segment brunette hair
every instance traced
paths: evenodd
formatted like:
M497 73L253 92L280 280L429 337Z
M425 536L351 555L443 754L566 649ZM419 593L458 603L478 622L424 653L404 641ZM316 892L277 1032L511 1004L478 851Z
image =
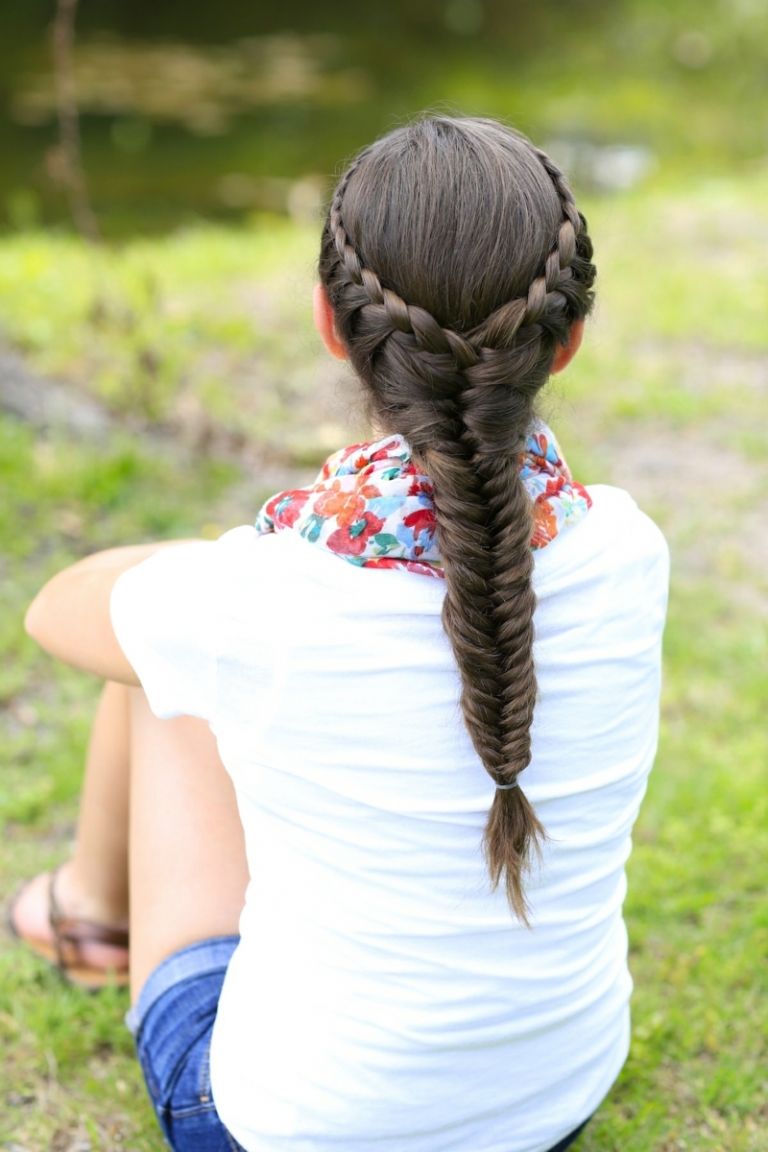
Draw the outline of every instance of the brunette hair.
M567 344L572 323L591 311L594 276L591 240L563 175L547 156L524 137L494 120L429 116L389 134L360 153L338 183L324 227L319 268L339 335L365 388L369 409L382 428L405 437L433 484L438 537L447 585L442 619L460 670L464 721L482 763L496 784L513 784L530 761L530 729L537 692L533 660L532 519L530 502L519 476L519 457L534 418L533 398L547 379L557 346ZM515 787L496 791L484 834L484 848L494 888L504 874L510 906L521 919L527 919L522 876L544 831L522 789Z

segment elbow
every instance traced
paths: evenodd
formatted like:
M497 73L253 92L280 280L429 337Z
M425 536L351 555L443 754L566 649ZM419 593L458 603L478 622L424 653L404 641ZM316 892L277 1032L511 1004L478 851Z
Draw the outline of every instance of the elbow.
M57 610L55 597L49 595L49 581L38 593L29 605L24 618L24 627L28 636L47 652L54 652L51 646L55 644L58 630L55 625L55 615Z
M26 612L24 620L24 627L28 636L41 646L44 646L43 641L44 632L43 623L44 612L42 610L40 604L41 596L39 593L29 606Z

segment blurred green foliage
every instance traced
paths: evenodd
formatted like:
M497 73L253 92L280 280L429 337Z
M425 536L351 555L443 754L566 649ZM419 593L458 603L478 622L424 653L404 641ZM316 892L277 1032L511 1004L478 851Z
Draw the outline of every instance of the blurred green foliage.
M218 7L135 4L120 0L96 4L82 0L78 14L77 73L86 169L101 223L108 235L169 228L204 217L239 218L257 208L312 216L340 160L365 142L422 109L441 108L501 116L558 151L584 187L604 188L688 172L727 172L765 161L767 6L760 0L549 0L429 0L424 4L254 6L239 0ZM56 138L54 85L45 31L50 9L39 0L6 0L8 31L0 45L9 116L0 122L0 219L17 228L67 218Z
M768 690L768 566L762 510L768 475L762 432L768 423L766 287L762 258L767 228L764 172L740 178L704 178L585 201L600 268L598 312L575 364L553 382L544 406L580 479L626 485L663 528L672 548L674 582L667 635L662 741L636 836L627 909L635 992L633 1046L627 1067L580 1143L581 1152L765 1152L765 1077L768 819L763 781L768 748L763 712ZM0 563L0 675L4 760L0 792L0 872L4 889L62 857L72 831L82 756L97 685L43 657L20 631L24 604L47 575L87 550L130 539L215 532L251 518L265 494L267 464L299 480L298 461L316 460L349 433L346 425L325 430L319 415L330 393L353 388L321 356L308 321L317 229L262 217L241 230L204 227L93 252L68 236L29 233L0 242L0 315L29 365L57 372L75 398L87 391L106 404L107 431L94 442L73 427L36 431L6 416L0 418L0 531L5 547ZM0 951L0 1044L14 1059L5 1063L0 1139L19 1147L130 1148L136 1152L159 1152L161 1143L121 1019L125 996L87 997L63 986L35 959L11 945ZM184 416L193 400L205 414L210 435L202 442L185 440ZM160 362L149 386L134 386L147 347Z
M215 533L250 519L278 473L295 480L353 431L355 390L346 373L321 359L307 308L317 250L316 208L341 157L419 109L436 106L507 117L561 156L583 190L599 266L599 304L581 354L543 402L580 479L625 485L660 523L672 546L674 580L667 637L662 742L636 837L627 907L635 987L633 1049L622 1078L580 1142L581 1152L766 1152L765 1080L768 818L765 801L768 563L765 541L768 298L763 255L768 241L765 84L768 7L760 0L541 0L439 0L325 7L289 0L278 8L237 0L218 6L80 0L78 45L86 169L106 233L130 239L94 250L42 223L67 221L56 166L44 0L6 0L0 62L10 115L0 123L0 210L12 230L0 240L0 337L16 346L33 372L57 375L73 405L86 396L104 405L104 432L90 437L73 422L39 428L0 414L0 711L4 758L0 787L2 890L63 857L70 837L95 684L47 660L22 634L24 605L47 575L89 550L132 539ZM9 944L0 951L0 1044L7 1054L0 1097L0 1142L16 1148L117 1148L159 1152L161 1142L120 1017L126 998L115 991L94 999L64 987L35 959ZM239 227L206 224L202 217L226 218Z

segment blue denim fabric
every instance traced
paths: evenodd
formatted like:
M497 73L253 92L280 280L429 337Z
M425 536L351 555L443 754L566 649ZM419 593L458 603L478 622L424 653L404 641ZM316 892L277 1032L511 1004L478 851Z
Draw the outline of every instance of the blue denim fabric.
M174 1152L245 1152L221 1123L212 1099L209 1064L211 1035L225 972L240 937L226 936L201 941L170 956L155 969L147 981L136 1005L128 1014L126 1022L136 1038L137 1052L147 1086L166 1141ZM563 1152L572 1145L586 1126L585 1122L548 1152Z
M209 1064L210 1042L225 972L239 938L232 936L201 941L168 957L151 974L126 1022L136 1036L137 1052L149 1093L166 1141L175 1152L242 1152L241 1148L221 1122L212 1099Z

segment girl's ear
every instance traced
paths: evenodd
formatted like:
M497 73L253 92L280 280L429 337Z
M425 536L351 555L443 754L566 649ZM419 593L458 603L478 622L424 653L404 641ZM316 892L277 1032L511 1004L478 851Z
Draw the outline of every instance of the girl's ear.
M332 309L323 284L315 284L313 295L313 317L315 326L326 348L334 358L344 360L348 358L348 353L337 333Z
M575 320L571 326L568 342L558 347L553 358L550 374L554 374L564 369L573 358L581 345L585 326L584 320Z

